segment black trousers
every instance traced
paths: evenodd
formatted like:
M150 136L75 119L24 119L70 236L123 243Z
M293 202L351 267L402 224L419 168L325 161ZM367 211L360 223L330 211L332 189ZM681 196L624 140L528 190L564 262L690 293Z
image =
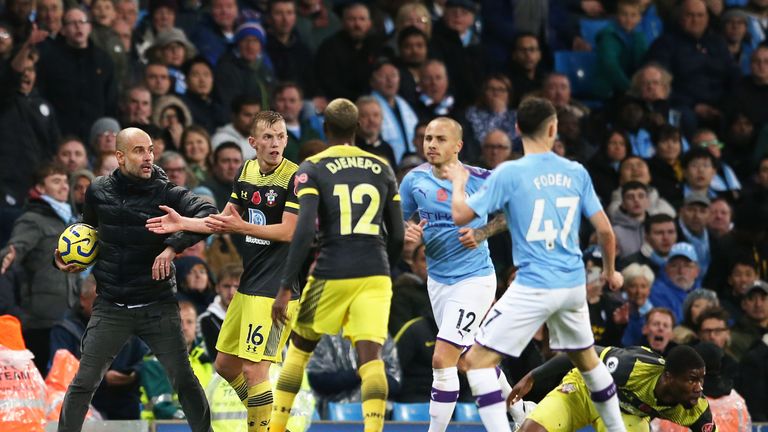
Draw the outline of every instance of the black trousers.
M82 353L79 370L69 387L64 400L58 428L58 432L80 432L90 402L109 366L129 336L136 335L142 339L156 356L167 372L171 383L178 396L192 432L211 432L211 414L204 392L191 368L182 332L178 305L175 299L131 309L117 306L98 297L94 304L92 314L82 339Z

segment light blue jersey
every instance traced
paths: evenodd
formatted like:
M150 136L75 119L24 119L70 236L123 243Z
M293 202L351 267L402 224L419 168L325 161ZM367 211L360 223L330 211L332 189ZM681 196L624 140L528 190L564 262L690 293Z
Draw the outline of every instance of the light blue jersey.
M579 231L581 216L591 217L602 209L589 175L582 165L550 153L528 155L518 160L506 162L497 167L478 192L470 196L466 203L480 218L500 209L504 211L512 240L513 258L518 270L517 279L521 285L533 288L572 288L585 283L585 274L579 242Z
M449 180L439 179L433 174L431 164L425 163L411 170L404 178L400 187L401 206L405 219L409 219L417 210L420 219L428 221L423 230L428 273L431 278L440 283L451 285L470 277L485 276L494 273L487 242L483 242L475 249L468 249L459 242L459 228L453 222L451 210L452 184ZM467 193L477 192L491 171L464 165L471 172L467 185ZM476 229L486 224L487 216L483 215L472 220L467 226Z

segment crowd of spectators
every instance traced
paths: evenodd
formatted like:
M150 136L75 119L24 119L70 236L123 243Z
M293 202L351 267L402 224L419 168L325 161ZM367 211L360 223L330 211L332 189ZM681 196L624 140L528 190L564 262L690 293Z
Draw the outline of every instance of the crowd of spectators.
M645 345L663 354L676 344L712 342L726 352L722 368L746 400L753 420L768 421L768 265L768 42L768 0L365 0L6 0L0 7L0 248L0 312L18 315L38 367L45 372L53 348L79 349L70 339L84 328L93 294L92 283L59 273L49 262L59 232L78 217L89 182L116 169L115 134L123 127L141 127L153 138L155 161L174 183L185 186L224 209L238 168L255 154L247 140L252 119L260 110L273 109L285 116L289 137L285 156L296 163L324 149L323 110L329 100L342 96L356 102L361 115L356 145L389 159L399 178L423 161L422 142L426 122L437 116L451 116L465 128L461 161L490 169L522 155L515 110L522 99L532 94L548 98L558 109L559 135L554 151L586 166L618 237L618 266L626 281L621 293L603 291L596 269L588 272L588 299L595 338L600 345ZM423 248L408 252L395 272L388 371L392 399L412 402L429 400L430 346L436 331L426 294ZM200 315L200 333L187 335L190 352L201 365L215 356L215 336L237 280L240 237L223 235L189 248L176 262L179 295L190 315ZM327 401L355 398L354 358L339 337L322 342L340 370L310 369L310 383ZM102 385L136 389L147 378L141 374L142 347L126 346L125 362ZM505 362L510 378L518 377L550 355L544 328L521 358ZM489 240L501 292L514 276L508 236ZM556 66L556 54L590 53L586 82L578 85L568 67ZM601 263L591 233L581 232L588 270Z

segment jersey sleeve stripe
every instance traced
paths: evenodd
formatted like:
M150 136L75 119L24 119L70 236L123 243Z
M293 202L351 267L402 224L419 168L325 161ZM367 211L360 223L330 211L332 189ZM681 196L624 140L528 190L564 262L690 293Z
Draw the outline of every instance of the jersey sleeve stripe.
M308 188L304 188L298 192L297 197L300 197L304 195L309 194L319 195L319 191L315 188L307 187Z
M234 199L238 199L239 198L235 192L232 192L230 196L230 198Z
M400 202L401 200L400 194L395 194L392 199L392 200L396 202Z
M285 207L286 207L298 210L300 208L299 204L288 201L285 202Z

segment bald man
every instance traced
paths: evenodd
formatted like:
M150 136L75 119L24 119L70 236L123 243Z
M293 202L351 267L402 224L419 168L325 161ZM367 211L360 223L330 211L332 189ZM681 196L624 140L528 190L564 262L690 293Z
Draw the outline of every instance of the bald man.
M58 427L59 432L80 431L91 399L111 361L129 337L135 335L141 338L158 358L170 377L190 427L193 432L211 432L210 412L204 393L191 369L181 328L179 311L175 294L175 270L172 262L176 254L204 239L207 235L181 232L170 235L153 234L144 227L148 218L165 214L159 206L168 206L184 216L200 218L216 213L215 207L182 187L170 183L162 170L153 164L154 158L152 139L139 128L127 128L118 133L115 153L119 169L109 175L97 178L87 190L83 210L83 222L99 230L100 250L93 272L97 282L97 296L82 342L82 354L79 371L67 390ZM65 265L57 249L54 253L57 267L64 272L83 271L74 264Z
M444 432L450 422L460 390L458 368L463 368L463 362L459 364L462 353L473 344L475 333L494 299L497 284L488 246L484 239L503 230L506 226L503 217L495 218L486 228L487 216L477 217L464 226L459 227L452 221L451 210L452 184L442 173L442 169L448 164L460 164L458 156L462 146L462 128L454 119L439 117L430 122L425 130L424 152L428 162L413 169L403 178L400 191L404 219L409 220L415 216L420 221L409 225L404 237L409 249L414 250L421 242L425 243L428 272L427 288L438 331L432 360L433 380L430 396L430 432ZM467 189L468 193L478 192L491 172L485 169L463 165L470 173ZM499 368L499 383L509 392L512 388ZM485 233L479 238L476 233Z
M300 388L304 370L315 347L323 334L335 335L343 328L345 336L351 339L357 351L365 432L382 431L388 391L387 379L381 355L383 342L386 338L390 303L392 295L390 266L398 262L403 243L403 224L394 172L385 159L353 146L358 122L358 109L348 99L335 99L326 107L324 129L329 145L328 149L305 160L297 170L295 186L299 202L299 217L272 314L275 321L285 322L291 292L315 236L315 221L319 219L321 244L315 267L303 291L289 349L277 384L270 427L270 432L284 432L293 401Z

